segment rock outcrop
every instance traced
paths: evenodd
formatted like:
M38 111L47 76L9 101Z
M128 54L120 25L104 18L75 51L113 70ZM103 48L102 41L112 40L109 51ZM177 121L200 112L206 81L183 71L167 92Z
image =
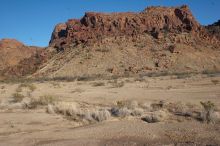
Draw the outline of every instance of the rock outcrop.
M84 17L80 20L76 19L71 19L66 22L62 24L58 24L55 28L51 37L50 46L55 47L59 50L63 50L66 46L70 45L75 46L79 44L90 44L102 40L103 38L111 36L116 37L121 36L136 37L136 36L144 33L148 33L152 34L155 38L159 38L162 31L173 32L177 33L188 32L198 32L201 28L200 24L196 21L188 7L184 5L180 7L150 7L139 13L115 13L107 14L90 12L86 13Z

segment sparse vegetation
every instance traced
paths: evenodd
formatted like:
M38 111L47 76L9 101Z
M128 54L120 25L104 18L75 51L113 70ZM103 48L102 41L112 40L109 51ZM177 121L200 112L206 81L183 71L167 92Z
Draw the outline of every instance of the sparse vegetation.
M100 86L105 86L105 83L103 82L93 82L92 85L93 86L95 87Z
M21 83L16 90L16 92L22 92L23 87L24 88L28 88L32 93L35 89L36 90L37 87L33 84L29 83Z
M116 106L111 108L111 110L110 110L113 116L119 117L134 116L141 116L144 112L144 110L140 107L139 106L138 102L136 101L117 101L116 104Z
M143 117L142 116L142 120L147 122L150 123L162 122L163 121L166 119L167 119L168 115L168 113L164 111L159 111L151 113L150 113Z
M203 113L202 111L201 113L199 118L201 118L199 119L208 123L214 122L212 118L212 114L214 113L214 105L215 107L214 103L210 102L212 101L209 101L205 102L200 102L204 109Z
M54 88L61 88L61 86L59 82L51 82L51 83Z
M124 82L122 81L118 82L117 80L113 80L115 81L111 82L112 88L120 88L124 86Z
M46 105L55 103L58 99L56 99L58 98L52 95L43 95L45 96L40 96L38 100L38 103L41 105Z
M211 80L211 82L215 85L219 84L219 80Z
M21 102L25 96L21 94L16 92L16 94L15 92L12 96L13 100L13 102L17 102L15 103L20 102Z
M139 82L144 82L145 81L144 77L138 77L134 79L134 81Z
M106 109L94 109L80 108L78 104L74 102L59 102L53 105L49 104L47 108L47 112L50 113L56 113L61 114L68 117L70 119L76 121L87 122L91 123L92 122L100 122L109 119L111 116L110 112Z

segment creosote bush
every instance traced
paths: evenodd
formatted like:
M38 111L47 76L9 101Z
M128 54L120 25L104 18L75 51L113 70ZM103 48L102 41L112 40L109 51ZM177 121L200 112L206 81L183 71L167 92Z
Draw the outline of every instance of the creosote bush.
M215 107L214 103L210 102L212 101L209 101L205 102L200 102L204 109L205 110L201 113L200 118L201 120L206 122L209 123L214 122L212 118L212 114L214 113L214 105Z

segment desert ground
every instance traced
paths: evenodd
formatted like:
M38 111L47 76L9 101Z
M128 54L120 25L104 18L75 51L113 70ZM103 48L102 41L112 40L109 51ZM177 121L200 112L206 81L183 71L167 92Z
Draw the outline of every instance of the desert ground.
M220 74L210 75L199 74L188 76L179 76L139 77L122 78L107 80L103 80L81 81L77 80L73 81L52 81L6 82L0 82L0 146L10 146L14 145L21 146L25 145L30 146L39 146L60 145L64 146L77 145L119 146L124 145L167 145L172 146L176 145L180 146L185 145L220 145ZM210 116L206 117L209 112Z

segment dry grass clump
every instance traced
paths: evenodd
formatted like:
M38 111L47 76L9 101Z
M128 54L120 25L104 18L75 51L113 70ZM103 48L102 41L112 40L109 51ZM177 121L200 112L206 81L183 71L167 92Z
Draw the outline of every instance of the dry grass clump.
M78 104L74 102L59 102L53 105L49 104L47 108L47 112L50 113L56 113L61 114L67 117L72 120L79 122L85 122L89 123L94 122L100 122L109 119L111 116L110 112L106 109L94 109L84 108L80 108Z
M120 107L122 108L118 107L114 107L112 108L111 109L111 113L113 116L120 117L124 117L132 115L131 114L131 110L126 107Z
M148 114L143 117L142 116L142 120L147 122L150 123L161 122L167 119L168 117L168 113L164 111L160 110L160 111L153 112Z
M102 109L100 110L94 110L90 111L90 114L93 120L94 118L94 120L99 122L109 119L111 117L111 113L107 110L106 109Z
M19 107L25 109L33 109L38 107L39 106L44 106L50 104L54 104L57 99L56 97L49 95L42 96L38 98L34 98L30 97L31 96L26 97L20 93L17 93L17 92L12 95L12 101L9 101L7 107L13 107L15 105L17 107Z
M111 107L111 111L110 109L112 115L116 117L120 117L135 116L141 116L144 112L144 110L140 107L139 106L138 102L136 101L117 101L116 106L112 108Z

